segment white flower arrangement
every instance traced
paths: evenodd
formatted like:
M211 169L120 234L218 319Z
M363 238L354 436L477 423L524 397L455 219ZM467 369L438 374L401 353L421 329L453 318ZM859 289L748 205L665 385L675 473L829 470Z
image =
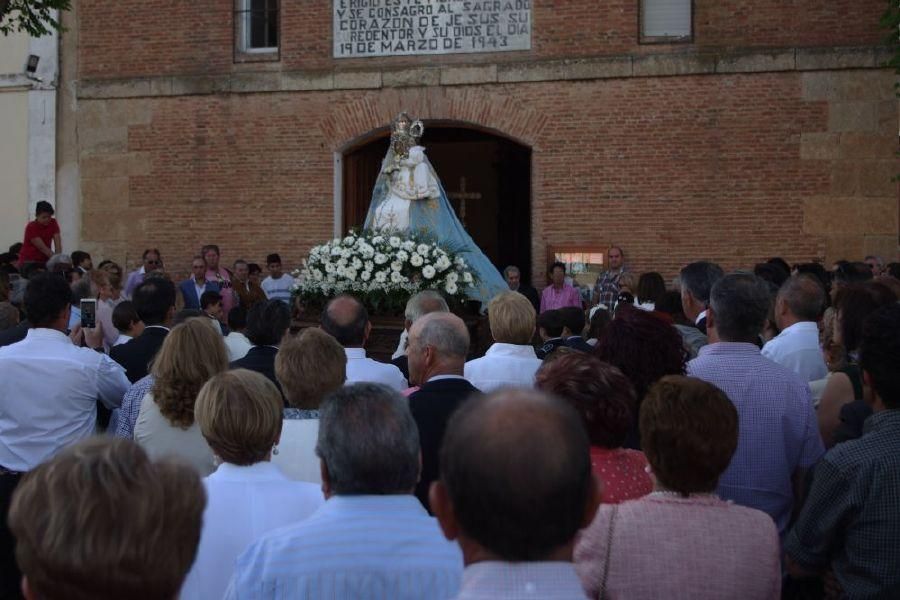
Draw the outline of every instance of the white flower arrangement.
M401 313L408 298L419 291L431 289L441 292L450 300L461 302L466 301L466 289L477 284L477 279L464 258L429 241L413 236L402 238L395 235L387 236L370 232L354 233L311 248L302 268L293 273L296 280L291 292L304 304L324 306L328 299L345 293L357 296L375 313Z

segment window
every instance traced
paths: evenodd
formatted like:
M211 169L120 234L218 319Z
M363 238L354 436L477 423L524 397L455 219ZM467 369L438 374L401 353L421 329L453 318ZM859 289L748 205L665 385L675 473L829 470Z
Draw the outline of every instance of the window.
M236 54L255 55L265 59L271 59L273 55L277 58L279 47L279 0L235 0L235 42Z
M640 0L640 41L644 43L651 42L690 42L692 38L692 0Z

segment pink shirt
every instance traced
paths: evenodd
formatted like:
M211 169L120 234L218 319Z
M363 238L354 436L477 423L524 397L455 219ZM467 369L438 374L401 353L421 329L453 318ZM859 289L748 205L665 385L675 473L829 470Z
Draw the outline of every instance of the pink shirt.
M224 267L219 267L218 271L208 270L206 274L206 280L218 282L219 288L219 292L223 298L222 307L223 321L227 319L228 312L236 305L235 293L231 283L231 278L229 273Z
M648 463L644 454L637 450L620 448L610 449L592 446L590 450L592 466L595 474L601 479L603 485L602 494L602 503L607 504L617 504L632 499L643 497L653 491L653 483L646 469Z
M781 582L779 537L774 522L766 513L724 501L711 494L684 498L654 493L643 498L616 505L601 505L592 524L581 533L575 552L576 570L589 597L595 598L599 595L608 555L609 566L604 598L610 599L646 600L675 597L696 600L718 600L724 598L740 598L744 600L768 600L780 597ZM611 520L615 512L615 518L610 536Z
M562 288L558 290L552 285L545 287L541 295L540 312L571 306L581 308L582 304L581 297L577 290L572 285L564 284Z

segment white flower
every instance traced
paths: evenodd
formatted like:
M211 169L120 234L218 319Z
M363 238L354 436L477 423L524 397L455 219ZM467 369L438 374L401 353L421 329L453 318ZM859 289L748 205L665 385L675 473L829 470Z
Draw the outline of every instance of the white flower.
M372 278L371 277L372 274L370 270L366 270L362 272L360 276L363 281L368 281Z
M367 260L364 264L364 269L367 271L372 271L374 267L374 263L371 261Z
M417 267L422 266L424 261L421 255L417 253L413 253L410 258L410 262L412 266Z
M363 265L362 261L358 258L357 257L353 257L351 264L353 268L359 270Z
M387 278L387 273L383 271L379 271L381 272L376 273L375 278L376 282L381 283L385 283Z
M374 260L375 264L380 265L386 263L389 259L387 255L380 253L376 253L374 256Z
M445 291L450 295L454 295L458 293L458 288L456 284L448 281L445 286Z
M401 246L403 250L407 252L411 252L415 250L416 246L414 242L409 240L403 242Z
M473 277L471 273L467 271L463 273L463 281L468 284L474 283L473 282Z
M342 268L347 266L347 260L344 258L340 258L336 263L337 268Z
M356 239L352 236L346 236L343 241L344 245L351 246L355 243Z
M328 262L324 265L326 273L331 274L335 273L335 267L332 263Z
M356 270L352 268L348 268L345 272L345 277L350 280L356 280L357 276L357 272Z
M379 235L378 236L374 236L371 240L373 244L379 244L383 243L384 239L383 236Z
M435 268L430 265L423 267L422 274L426 279L431 279L435 277L436 272Z
M456 257L454 261L454 264L458 267L464 267L465 265L465 260L461 257Z
M446 278L448 282L453 283L457 283L459 279L459 275L455 272L451 271L452 272L448 273Z
M389 245L394 248L399 248L401 245L401 239L395 236L391 236L388 241Z
M408 261L409 257L409 255L406 251L402 250L401 250L397 252L396 257L397 261L404 262Z
M420 255L426 255L429 251L430 247L426 244L422 243L423 244L419 244L416 250Z
M402 274L397 271L393 271L391 274L391 281L394 283L399 283L403 281L405 279Z
M343 253L342 252L341 248L337 246L331 248L330 255L333 256L339 256Z
M399 272L402 268L402 263L398 261L393 261L390 266L391 270L395 272Z
M435 262L435 266L438 271L442 272L450 268L451 264L448 258L445 256L440 258Z

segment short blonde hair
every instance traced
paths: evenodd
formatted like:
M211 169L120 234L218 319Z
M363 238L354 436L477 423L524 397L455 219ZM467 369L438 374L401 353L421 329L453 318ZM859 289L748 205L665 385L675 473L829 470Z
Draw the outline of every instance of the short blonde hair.
M200 388L213 376L226 370L229 363L227 351L222 336L211 328L206 317L198 317L189 319L173 328L167 336L153 362L151 371L155 378L152 395L161 413L174 426L186 429L194 423L194 404Z
M321 329L307 328L295 336L289 337L281 344L275 359L275 369L276 377L281 384L287 402L293 407L303 409L318 409L321 401L326 395L342 386L346 380L346 353L336 339Z
M507 291L494 296L489 303L488 308L489 323L492 336L496 342L523 345L529 344L533 337L535 329L536 314L532 304L524 295L514 291Z
M627 288L634 295L636 295L639 280L639 276L633 272L627 271L620 274L618 281L619 288Z
M225 462L243 466L255 464L265 459L280 437L282 425L282 397L275 385L266 377L258 373L244 369L237 369L214 376L200 389L195 407L196 420L205 439L215 454Z

